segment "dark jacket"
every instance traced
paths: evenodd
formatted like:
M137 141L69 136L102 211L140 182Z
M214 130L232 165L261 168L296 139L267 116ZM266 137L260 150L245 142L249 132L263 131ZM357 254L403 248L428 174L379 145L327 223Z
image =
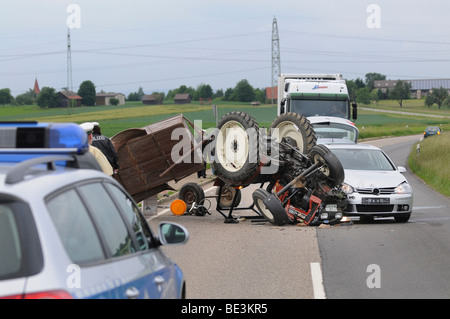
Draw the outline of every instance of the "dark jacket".
M112 143L109 138L103 135L95 134L96 133L93 134L92 145L94 146L101 150L113 168L114 169L119 169L118 158L117 152L116 151Z

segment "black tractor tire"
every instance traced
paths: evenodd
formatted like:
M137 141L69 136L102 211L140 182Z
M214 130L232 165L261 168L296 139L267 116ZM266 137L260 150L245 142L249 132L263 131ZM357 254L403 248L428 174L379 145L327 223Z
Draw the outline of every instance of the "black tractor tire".
M310 152L310 158L313 163L321 162L320 163L325 165L321 170L321 171L331 185L329 186L335 186L339 185L343 183L345 177L345 173L341 163L334 153L333 153L324 145L315 145Z
M189 183L184 184L181 188L179 192L179 199L183 200L186 204L187 208L186 211L189 211L192 206L194 202L198 204L203 204L205 199L205 196L203 188L198 185L199 184L193 182L189 182Z
M221 189L221 194L219 194L220 187L217 188L216 192L216 196L218 196L218 200L221 208L230 208L232 205L232 201L233 203L234 196L237 196L236 201L234 207L236 207L240 204L242 196L241 191L231 186L227 186L223 185Z
M253 117L246 113L242 112L231 112L224 115L218 123L216 135L214 142L214 160L212 165L215 175L233 185L242 185L251 183L251 179L258 176L259 168L259 155L258 151L259 135L259 127Z
M277 139L280 143L283 137L290 137L295 141L300 152L304 154L308 154L317 141L316 134L313 128L308 119L304 116L298 113L288 112L289 113L284 113L276 117L272 123L269 130L269 134Z
M259 188L254 191L252 195L253 201L256 206L258 210L264 218L272 224L278 226L286 225L285 224L291 222L286 212L279 199L273 194L264 189Z

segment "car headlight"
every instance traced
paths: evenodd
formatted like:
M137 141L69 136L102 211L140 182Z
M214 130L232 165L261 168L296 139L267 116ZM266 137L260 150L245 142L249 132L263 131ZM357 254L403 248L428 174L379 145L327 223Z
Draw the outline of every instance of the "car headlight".
M410 185L406 182L404 182L402 183L396 187L396 190L395 190L397 194L408 194L412 193L412 189Z
M341 190L346 194L350 194L354 192L354 188L351 186L345 183L343 183L341 187Z

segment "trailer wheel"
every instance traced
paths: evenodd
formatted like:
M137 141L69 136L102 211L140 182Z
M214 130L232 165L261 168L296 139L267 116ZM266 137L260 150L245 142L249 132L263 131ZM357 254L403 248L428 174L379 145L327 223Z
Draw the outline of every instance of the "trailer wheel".
M218 131L215 140L214 152L215 156L212 166L215 173L218 177L222 177L232 184L240 185L258 173L259 165L258 143L259 135L259 128L255 120L249 114L242 112L230 112L222 117L218 124Z
M194 202L198 204L203 204L205 197L205 195L202 187L200 187L197 183L189 182L191 183L187 183L182 186L179 192L179 199L183 200L186 204L187 206L186 211L190 211L189 210Z
M284 113L275 118L270 127L269 134L277 139L278 142L281 142L282 138L289 137L295 140L298 149L304 154L308 154L312 148L316 143L317 138L314 130L308 119L302 115L298 113L288 112L289 113Z
M335 186L339 185L344 181L345 175L344 170L341 163L334 153L331 152L326 146L322 145L316 145L311 149L311 153L310 157L313 163L319 162L325 166L321 170L321 171L331 183Z
M284 225L289 222L289 218L286 212L278 198L273 194L269 193L266 189L258 188L253 192L252 196L254 203L258 209L261 214L272 224L279 226Z
M221 207L223 208L227 208L231 207L233 200L234 196L237 196L236 202L234 207L237 207L240 203L242 196L240 191L235 195L237 191L234 187L230 186L222 186L222 191L220 195L219 193L220 187L217 188L216 192L216 196L218 196L218 200Z

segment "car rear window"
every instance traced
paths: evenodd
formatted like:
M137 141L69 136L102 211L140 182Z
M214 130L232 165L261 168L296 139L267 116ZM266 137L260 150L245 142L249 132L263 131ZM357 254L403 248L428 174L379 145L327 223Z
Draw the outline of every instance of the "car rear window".
M22 259L21 247L18 227L10 207L4 205L0 205L0 254L1 258L0 267L0 277L7 276L17 272L20 270Z
M42 251L35 223L28 204L16 200L7 195L0 195L0 280L10 279L30 276L36 274L42 270L43 264L43 260Z

